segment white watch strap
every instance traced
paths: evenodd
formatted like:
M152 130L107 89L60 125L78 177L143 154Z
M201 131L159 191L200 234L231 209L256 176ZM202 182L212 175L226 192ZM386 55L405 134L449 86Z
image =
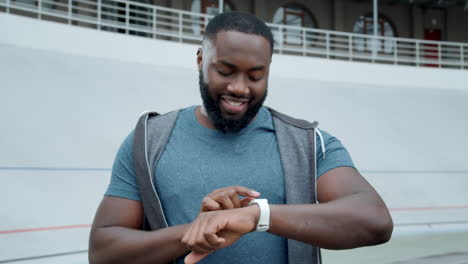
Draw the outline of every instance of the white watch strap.
M269 229L270 217L270 208L267 199L255 199L250 202L250 205L254 204L258 204L260 209L260 215L256 230L256 231L261 232L265 232Z

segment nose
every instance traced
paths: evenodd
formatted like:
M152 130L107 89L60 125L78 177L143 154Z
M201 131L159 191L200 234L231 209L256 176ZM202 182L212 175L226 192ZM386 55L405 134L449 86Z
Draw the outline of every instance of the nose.
M245 74L240 74L230 82L227 87L228 92L232 93L234 96L241 97L246 97L248 96L250 91L248 85L247 78L243 75Z

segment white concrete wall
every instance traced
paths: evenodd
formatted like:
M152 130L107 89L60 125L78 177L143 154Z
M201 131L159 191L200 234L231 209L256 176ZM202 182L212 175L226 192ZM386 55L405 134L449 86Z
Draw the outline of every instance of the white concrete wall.
M0 13L0 171L1 201L0 222L0 260L44 254L87 249L87 228L13 233L1 233L6 230L89 224L106 187L115 153L122 140L134 126L139 113L149 109L164 112L202 102L199 98L195 60L196 46L141 38L19 17ZM270 78L268 105L295 116L321 122L321 128L339 137L349 150L357 166L381 194L391 209L398 232L403 232L414 225L424 231L428 231L427 223L447 229L464 230L468 221L468 98L468 75L466 71L365 64L290 56L274 55ZM29 250L17 250L27 244Z

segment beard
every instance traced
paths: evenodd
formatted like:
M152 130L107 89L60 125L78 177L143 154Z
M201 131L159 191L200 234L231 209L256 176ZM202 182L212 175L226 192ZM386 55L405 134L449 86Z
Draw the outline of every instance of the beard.
M261 99L256 103L250 106L242 117L238 119L227 118L222 115L220 107L220 98L215 99L210 95L209 88L208 84L204 81L203 72L199 70L199 81L200 91L204 107L207 113L215 128L225 133L230 132L238 132L247 126L255 117L262 106L265 99L267 95L267 88ZM230 96L234 97L238 97L231 94Z

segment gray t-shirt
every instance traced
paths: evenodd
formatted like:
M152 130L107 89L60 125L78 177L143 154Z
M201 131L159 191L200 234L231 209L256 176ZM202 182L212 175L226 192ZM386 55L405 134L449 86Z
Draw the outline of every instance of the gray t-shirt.
M170 226L189 223L195 219L200 209L201 200L209 193L216 189L234 185L240 185L259 191L262 198L267 198L271 204L285 204L283 173L271 114L265 107L261 108L255 120L239 133L225 133L203 127L195 117L195 106L181 110L167 145L154 171L157 176L155 180L156 189L160 197L166 218ZM244 236L232 246L212 253L200 263L242 263L246 261L254 263L287 263L287 246L286 239L269 233L257 233L253 232ZM132 132L125 140L118 152L112 171L111 183L105 195L114 196L136 200L141 200L135 178L135 171L133 166L132 151L134 133ZM322 156L320 143L317 144L317 175L321 175L331 169L344 166L354 167L348 152L337 139L322 131L326 147L326 160ZM183 258L179 258L177 263L183 263Z

